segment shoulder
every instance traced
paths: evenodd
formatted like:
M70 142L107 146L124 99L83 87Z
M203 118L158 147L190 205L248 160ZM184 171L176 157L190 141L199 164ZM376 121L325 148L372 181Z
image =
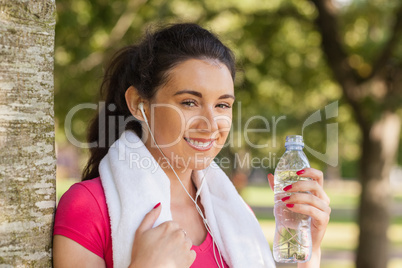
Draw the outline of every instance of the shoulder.
M91 180L80 182L73 185L61 198L56 210L54 229L53 235L63 235L75 241L101 257L105 258L105 251L110 244L110 222L104 193L100 178L96 178Z
M105 197L101 182L99 178L96 178L91 180L80 182L73 185L64 193L59 202L57 207L56 214L56 221L60 216L65 215L61 218L65 219L76 220L76 217L86 216L87 217L92 216L89 214L96 214L94 216L100 217L98 216L107 217L107 210Z
M78 194L84 196L88 195L92 195L93 197L98 198L103 196L104 198L104 193L100 178L98 177L93 179L80 182L73 184L70 188L64 195L68 196L72 194Z
M102 185L99 177L97 178L77 183L71 186L69 190L65 192L61 198L57 208L57 212L67 210L66 212L70 213L79 214L83 213L85 214L100 213L103 217L107 216L107 210L105 197Z

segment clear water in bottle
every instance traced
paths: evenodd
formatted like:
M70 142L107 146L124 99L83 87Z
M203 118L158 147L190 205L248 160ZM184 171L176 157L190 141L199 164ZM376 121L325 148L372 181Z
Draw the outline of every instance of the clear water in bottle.
M281 199L292 194L283 191L283 188L300 180L311 180L308 178L299 177L296 172L310 166L308 160L303 151L304 144L301 136L295 135L291 136L287 136L285 145L286 151L279 161L274 175L275 179L275 185L274 189L275 197L274 216L275 214L276 229L273 248L273 253L275 261L288 263L303 262L310 261L312 245L311 236L311 219L309 216L293 212L289 210ZM306 192L305 194L310 194Z

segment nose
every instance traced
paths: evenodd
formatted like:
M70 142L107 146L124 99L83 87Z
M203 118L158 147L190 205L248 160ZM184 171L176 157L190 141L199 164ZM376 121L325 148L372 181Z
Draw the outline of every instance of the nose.
M208 106L203 107L197 114L192 116L187 122L187 126L186 129L190 129L190 132L198 132L207 133L209 137L216 138L224 132L229 132L230 130L232 117L227 114L225 114L220 111L215 109L214 105Z
M198 128L201 131L214 133L218 131L220 129L219 128L217 120L217 116L214 111L213 107L205 107L203 110L202 115L199 121Z
M215 136L219 129L219 126L217 120L217 115L214 110L213 107L207 106L203 106L201 110L196 114L192 115L187 122L187 127L185 128L191 129L191 132L215 133Z

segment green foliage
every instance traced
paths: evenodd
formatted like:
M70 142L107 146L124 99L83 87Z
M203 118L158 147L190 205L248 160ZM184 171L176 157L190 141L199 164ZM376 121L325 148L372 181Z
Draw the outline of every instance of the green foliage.
M349 106L343 101L341 89L334 81L325 61L325 57L320 47L321 38L313 23L318 13L309 1L261 0L244 1L240 0L221 1L211 0L198 1L182 0L117 1L95 0L59 0L57 4L58 13L56 30L55 73L56 79L55 110L61 136L64 129L64 121L69 110L79 103L97 103L99 87L103 68L114 51L137 40L149 26L178 21L189 21L196 22L218 33L224 42L234 50L238 60L240 70L236 82L237 103L234 108L233 140L235 144L220 154L233 157L235 153L249 153L260 158L272 153L282 154L285 134L301 134L304 121L317 110L323 110L326 105L339 100L339 116L331 121L318 122L304 129L306 144L324 154L326 142L326 124L337 122L339 126L339 157L349 169L345 172L350 176L356 175L356 166L347 164L356 162L360 153L359 145L360 135ZM377 0L365 1L356 0L339 8L341 19L339 23L347 51L351 53L349 60L357 73L363 77L368 75L373 68L372 62L390 34L389 26L394 20L393 12L398 2ZM84 140L85 129L95 110L88 109L77 113L71 126L73 134ZM248 122L249 129L268 129L264 117L269 124L269 131L244 134L245 123L253 116L261 116ZM309 154L313 167L324 169L326 164ZM376 108L367 99L367 111L373 112ZM274 131L272 122L282 116L287 118L278 122ZM400 45L394 57L402 56L402 49ZM130 24L124 29L123 17ZM251 145L268 145L259 149Z

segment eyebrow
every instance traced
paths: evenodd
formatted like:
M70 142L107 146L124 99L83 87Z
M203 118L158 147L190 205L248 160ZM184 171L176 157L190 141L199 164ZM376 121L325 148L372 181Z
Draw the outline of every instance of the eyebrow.
M177 91L174 95L174 96L182 94L190 94L196 96L200 98L202 98L202 94L200 92L192 90L179 90L181 91ZM223 94L225 95L221 95L218 99L222 99L231 98L234 100L235 100L235 97L233 95L229 94Z

